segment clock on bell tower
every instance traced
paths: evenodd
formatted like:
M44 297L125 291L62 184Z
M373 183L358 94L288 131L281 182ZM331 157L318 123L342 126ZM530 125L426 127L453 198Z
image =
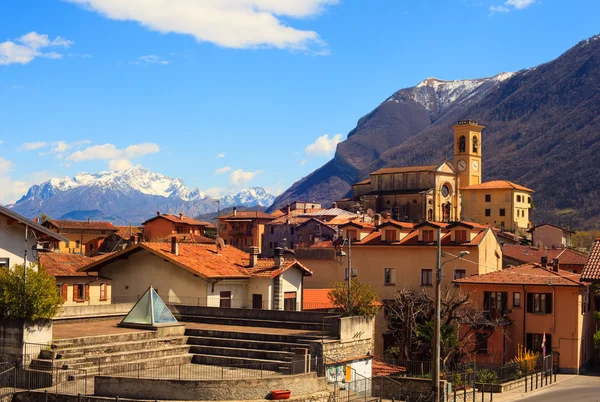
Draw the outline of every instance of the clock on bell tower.
M476 184L480 184L482 171L481 166L481 134L484 127L471 120L462 120L452 127L454 131L454 164L459 172L460 186L465 187Z

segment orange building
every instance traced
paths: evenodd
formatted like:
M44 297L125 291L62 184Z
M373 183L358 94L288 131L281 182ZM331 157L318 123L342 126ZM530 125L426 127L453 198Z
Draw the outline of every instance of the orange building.
M147 241L161 241L166 240L173 235L181 235L181 237L189 234L189 240L193 241L195 237L202 238L208 235L212 235L216 226L208 222L202 222L186 216L181 213L179 215L163 214L157 211L157 215L143 223L144 229L143 228L144 239Z
M85 244L94 239L105 238L118 232L119 229L110 222L88 220L84 221L62 220L48 219L42 223L43 226L60 234L69 240L68 242L59 242L59 251L62 252L86 254L90 250L86 250Z
M453 281L460 286L460 292L469 292L476 308L484 313L484 317L499 325L486 326L479 322L462 325L476 325L475 336L470 339L474 353L473 359L481 363L504 364L516 356L518 345L524 346L529 350L542 353L542 342L545 336L546 353L554 353L555 362L563 373L580 373L591 360L593 351L593 318L589 285L580 282L580 275L560 269L556 266L543 266L535 262L481 275L470 276Z
M225 244L233 246L243 250L248 250L249 247L254 246L259 248L259 253L262 253L263 241L263 237L265 230L265 225L275 219L273 215L258 211L239 211L234 207L231 213L219 216L218 218L219 224L219 236L224 240Z

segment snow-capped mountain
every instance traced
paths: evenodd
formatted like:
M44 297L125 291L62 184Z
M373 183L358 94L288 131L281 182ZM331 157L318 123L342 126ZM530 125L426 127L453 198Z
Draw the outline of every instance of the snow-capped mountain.
M89 218L107 220L118 224L141 223L158 211L165 213L182 213L192 216L216 211L220 203L221 208L232 206L269 206L275 198L260 187L254 187L243 190L237 194L214 198L196 188L187 188L181 179L173 178L139 167L133 167L122 171L105 171L93 174L87 173L79 173L74 177L54 178L30 188L25 196L9 207L28 217L34 217L43 212L53 218L74 219L84 219Z

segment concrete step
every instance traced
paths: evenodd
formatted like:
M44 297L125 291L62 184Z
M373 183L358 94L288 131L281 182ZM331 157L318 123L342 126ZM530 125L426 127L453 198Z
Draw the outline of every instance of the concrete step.
M31 361L30 366L40 370L63 369L71 369L88 366L92 364L82 357L78 357L66 360L58 359L35 359Z
M91 377L97 375L117 375L137 377L139 375L146 378L153 377L160 378L162 373L169 367L187 364L191 364L193 355L189 354L179 354L181 355L166 356L148 359L142 359L123 362L107 365L94 366L88 369L86 373L80 373L74 377Z
M203 354L193 354L192 363L197 364L244 368L255 370L263 370L279 372L285 372L289 371L292 362L284 361L277 361L271 360L236 357L215 355Z
M172 337L158 338L119 342L115 343L99 344L83 346L77 346L69 348L55 348L50 351L45 351L40 356L44 358L65 359L80 357L92 356L102 354L149 349L153 349L170 345L185 345L188 337L182 336L180 337Z
M187 328L185 334L186 336L193 337L225 338L230 339L247 340L272 342L295 343L309 345L311 341L317 340L321 340L321 336L319 334L309 333L303 333L295 335L274 334L231 331L224 330L204 329L195 329ZM325 337L325 339L335 339L326 337Z
M240 348L213 346L200 345L198 346L191 346L190 353L194 354L213 355L235 357L258 359L272 361L291 361L294 354L293 352L281 351L260 350L256 349Z
M147 330L149 331L130 332L126 333L112 334L92 336L72 338L57 339L53 340L53 348L61 349L65 349L80 346L84 346L116 343L121 342L128 342L132 341L154 339L158 337L156 331Z
M305 343L279 342L245 339L239 339L215 337L194 337L196 336L188 338L187 344L192 345L199 345L214 346L236 348L245 348L275 351L294 351L298 348L306 348L309 346Z
M179 345L175 346L171 346L159 348L142 350L119 352L115 353L103 354L96 356L87 356L86 359L92 362L96 365L104 366L118 363L119 364L124 362L148 359L155 359L155 358L185 354L189 353L189 345ZM64 359L67 361L70 359Z
M195 322L225 325L246 326L259 327L276 328L297 329L302 330L323 331L329 331L330 327L328 323L315 322L285 321L266 320L250 318L240 318L226 317L206 316L184 315L175 316L179 321L190 322Z

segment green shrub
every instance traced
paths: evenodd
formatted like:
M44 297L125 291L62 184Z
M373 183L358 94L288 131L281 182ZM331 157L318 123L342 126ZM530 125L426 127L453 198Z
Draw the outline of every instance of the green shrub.
M497 374L495 371L488 369L481 369L483 370L479 370L476 374L476 382L488 384L497 384L500 382Z
M599 330L594 333L593 338L594 345L596 349L600 349L600 330Z

